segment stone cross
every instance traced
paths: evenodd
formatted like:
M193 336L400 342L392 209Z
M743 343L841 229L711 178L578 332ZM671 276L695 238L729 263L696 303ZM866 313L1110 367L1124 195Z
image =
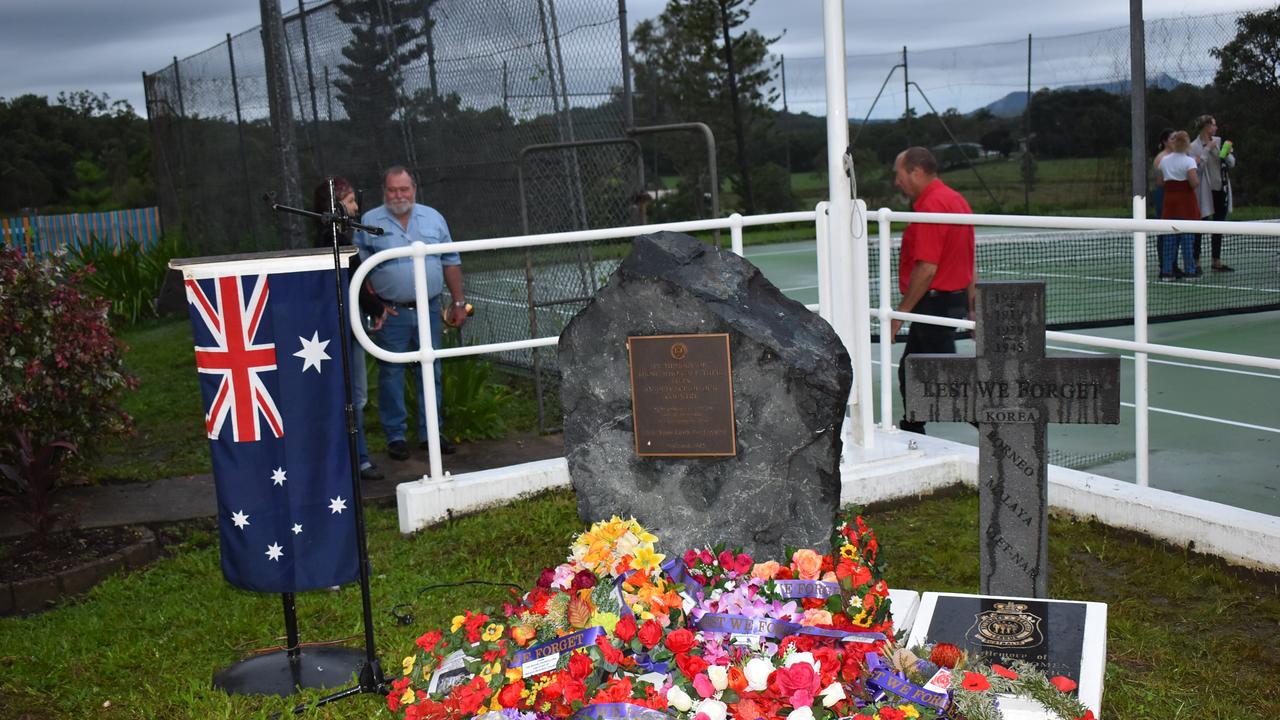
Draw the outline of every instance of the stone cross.
M909 421L976 422L979 432L980 553L981 561L980 593L986 594L1046 598L1048 585L1047 525L1047 423L1119 423L1119 356L1045 357L1044 283L1032 281L979 282L976 286L976 357L968 358L937 354L915 354L906 359L905 415Z

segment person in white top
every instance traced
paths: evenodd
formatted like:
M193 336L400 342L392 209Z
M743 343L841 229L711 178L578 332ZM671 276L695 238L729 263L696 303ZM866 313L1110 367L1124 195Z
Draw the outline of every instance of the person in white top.
M1224 143L1221 137L1214 134L1218 129L1214 116L1205 114L1197 118L1195 124L1198 135L1190 146L1189 154L1196 160L1201 181L1197 194L1202 220L1224 221L1232 206L1232 196L1228 170L1235 167L1236 161L1230 141ZM1212 237L1212 267L1214 271L1229 272L1234 270L1221 261L1222 235L1216 232ZM1199 261L1202 236L1197 236L1195 243L1195 256Z
M1167 219L1195 220L1201 216L1195 190L1201 184L1195 160L1186 154L1190 144L1189 135L1184 131L1177 131L1170 138L1171 151L1162 158L1159 166L1163 180L1164 194L1162 218ZM1186 233L1162 236L1161 241L1165 247L1162 259L1160 280L1178 279L1173 272L1174 256L1177 248L1181 248L1186 277L1193 277L1201 275L1194 256L1192 236Z

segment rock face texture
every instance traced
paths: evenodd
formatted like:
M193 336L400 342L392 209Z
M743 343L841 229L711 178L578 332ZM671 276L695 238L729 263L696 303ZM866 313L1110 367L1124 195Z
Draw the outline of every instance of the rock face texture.
M560 337L558 353L565 424L563 443L583 522L631 515L659 537L661 550L669 554L709 544L741 546L757 558L782 560L785 546L826 548L840 502L840 430L852 380L850 358L831 325L799 303L785 297L750 262L681 234L665 232L636 238L633 249L592 301L574 317ZM725 333L729 336L737 452L735 457L654 457L636 455L627 338L633 336Z

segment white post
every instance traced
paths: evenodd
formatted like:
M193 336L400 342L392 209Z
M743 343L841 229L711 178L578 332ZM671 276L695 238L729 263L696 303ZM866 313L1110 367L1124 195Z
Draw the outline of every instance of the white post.
M1141 486L1149 485L1149 467L1148 354L1144 352L1135 354L1134 396L1135 416L1135 482ZM1134 341L1139 344L1148 342L1147 318L1148 314L1146 252L1146 232L1134 232L1133 257L1134 303ZM1135 220L1145 220L1146 198L1142 196L1133 196L1133 216Z
M830 263L830 249L827 217L830 204L826 201L821 201L815 205L816 260L817 264L819 315L830 324L832 321L832 297Z
M871 317L868 251L868 227L865 201L855 198L852 268L853 276L853 314L854 348L853 364L855 375L855 409L859 413L855 428L862 435L861 447L872 448L875 440L873 408L873 393L870 331Z
M439 441L438 426L439 421L436 404L436 389L434 379L434 363L436 355L431 336L430 298L428 294L424 254L418 251L426 248L425 244L415 240L413 258L416 311L418 315L418 327L420 366L426 419L429 460L429 475L422 480L440 481L444 480Z
M851 241L851 228L853 204L851 184L845 165L848 145L848 124L844 34L843 0L823 0L826 87L828 176L829 184L828 242L830 249L830 275L823 279L831 285L832 316L833 326L852 358L857 359L855 320L857 309L853 285L853 249ZM867 447L868 436L861 425L862 414L855 398L861 398L861 388L868 380L867 369L854 365L854 390L850 397L851 417L854 427L853 445Z
M729 219L731 223L731 248L732 252L740 257L744 256L742 215L736 212L730 215Z
M879 256L878 261L879 289L878 296L880 332L880 345L879 350L880 364L881 428L886 431L892 431L894 422L892 400L893 383L892 360L892 345L894 339L891 334L892 321L889 316L891 309L891 283L895 281L890 277L891 267L890 261L891 243L891 211L887 208L881 208L878 213L879 219Z

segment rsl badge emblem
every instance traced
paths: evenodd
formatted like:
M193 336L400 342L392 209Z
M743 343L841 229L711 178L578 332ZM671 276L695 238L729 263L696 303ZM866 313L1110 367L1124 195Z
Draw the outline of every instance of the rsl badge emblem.
M1043 642L1043 634L1040 627L1042 619L1037 615L1027 612L1027 605L1011 601L994 603L994 609L985 611L975 616L975 621L969 630L969 634L984 645L1011 649L1034 648Z

